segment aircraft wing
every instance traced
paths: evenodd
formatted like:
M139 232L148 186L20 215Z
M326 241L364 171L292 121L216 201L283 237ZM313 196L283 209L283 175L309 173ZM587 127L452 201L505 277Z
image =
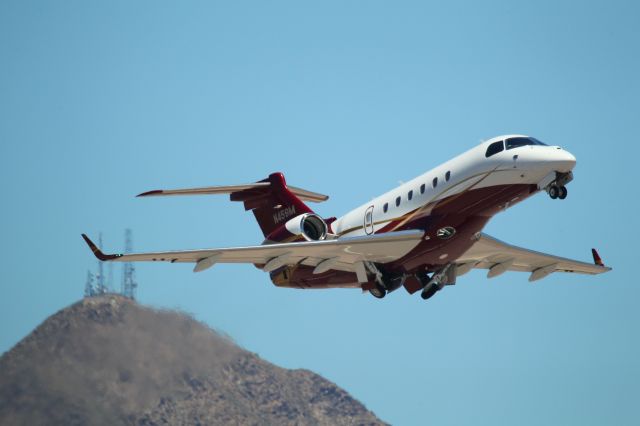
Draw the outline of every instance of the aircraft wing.
M530 272L529 281L535 281L543 278L554 272L565 272L585 274L599 274L612 270L603 264L595 249L591 249L595 263L590 263L564 258L510 245L485 234L479 234L477 241L470 249L457 260L459 276L474 268L488 269L488 278L494 277L508 271Z
M132 262L143 261L155 261L196 263L194 272L202 271L218 263L244 263L264 265L264 270L268 272L282 266L300 263L316 267L315 273L320 273L333 269L359 273L363 270L362 261L385 263L399 259L419 244L424 234L422 231L402 231L368 236L339 238L334 240L273 244L243 247L179 251L157 252L130 254L104 254L84 233L82 236L98 259L105 261Z

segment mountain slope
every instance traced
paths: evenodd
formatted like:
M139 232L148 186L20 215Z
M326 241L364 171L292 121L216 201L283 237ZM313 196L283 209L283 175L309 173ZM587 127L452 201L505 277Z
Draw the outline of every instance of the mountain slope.
M183 424L255 424L370 425L384 424L345 391L314 373L304 370L288 370L277 367L244 350L204 325L183 314L146 308L119 296L111 295L86 299L58 312L49 318L28 336L0 358L0 424L105 424L170 425Z

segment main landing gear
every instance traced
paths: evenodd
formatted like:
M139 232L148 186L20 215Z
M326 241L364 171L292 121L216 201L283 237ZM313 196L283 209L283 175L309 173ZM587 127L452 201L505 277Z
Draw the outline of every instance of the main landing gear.
M425 300L427 300L433 296L446 285L455 285L457 273L455 265L450 263L439 271L435 272L430 276L425 272L415 275L424 287L421 293L421 297Z
M421 293L421 296L423 300L427 300L437 293L441 288L438 284L432 284L427 286L426 286Z
M377 283L376 283L374 288L373 288L369 290L370 294L376 298L381 299L385 297L387 293L387 290L381 285Z
M446 285L452 285L456 284L457 268L455 264L450 263L446 265L439 270L430 274L425 271L414 274L420 284L420 288L422 288L421 297L425 300L429 299ZM373 287L369 289L369 293L376 298L381 299L402 286L408 277L406 274L389 274L383 273L373 264L365 264L368 270L376 274L375 282Z
M375 264L367 262L365 266L369 271L375 275L375 282L374 287L369 290L370 294L378 299L382 299L389 293L399 288L403 285L407 275L401 274L387 274L382 272Z
M394 291L399 288L403 285L406 278L404 274L400 275L390 275L392 276L381 275L377 276L374 288L369 290L370 294L379 299L381 299L385 297L387 293Z
M559 198L559 199L563 200L567 197L568 193L568 192L565 186L559 186L555 184L552 184L548 189L548 193L550 197L550 198L555 199Z

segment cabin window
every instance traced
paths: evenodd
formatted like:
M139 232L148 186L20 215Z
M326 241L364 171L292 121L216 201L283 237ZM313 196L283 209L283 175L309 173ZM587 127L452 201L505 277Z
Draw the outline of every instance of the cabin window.
M408 192L408 200L412 200L413 194L413 190L412 190Z
M445 180L448 182L449 181L451 176L451 172L449 171L447 171L445 175Z
M500 142L495 142L489 145L486 152L485 156L488 158L504 150L504 145L503 141L498 141Z
M385 203L383 207L383 212L386 213L387 213L388 209L388 203Z
M433 189L434 188L436 188L438 183L438 179L439 178L435 177L432 182Z
M401 197L397 197L395 203L397 207L400 206L401 201Z
M420 188L420 193L423 194L424 194L426 187L425 183L424 185L423 183Z

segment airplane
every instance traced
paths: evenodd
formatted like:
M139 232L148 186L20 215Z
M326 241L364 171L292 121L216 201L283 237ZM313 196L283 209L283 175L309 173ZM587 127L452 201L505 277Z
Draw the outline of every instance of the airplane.
M322 218L304 203L326 201L328 196L287 185L283 173L274 173L259 182L239 185L152 191L141 193L138 197L228 194L231 201L243 202L245 210L251 210L265 238L261 245L241 247L127 254L105 254L83 233L83 238L99 260L123 262L145 261L195 264L193 272L201 272L218 263L249 263L268 273L275 286L301 289L358 288L380 299L402 286L410 295L420 291L423 299L428 299L446 286L455 284L458 277L474 269L488 269L487 277L492 278L509 271L530 272L529 281L536 281L556 272L564 272L595 275L609 271L596 251L592 248L593 263L577 261L510 245L481 232L493 216L544 190L553 199L564 200L568 194L566 186L572 180L576 157L559 146L549 146L532 137L521 135L506 135L489 139L464 153L339 217Z

